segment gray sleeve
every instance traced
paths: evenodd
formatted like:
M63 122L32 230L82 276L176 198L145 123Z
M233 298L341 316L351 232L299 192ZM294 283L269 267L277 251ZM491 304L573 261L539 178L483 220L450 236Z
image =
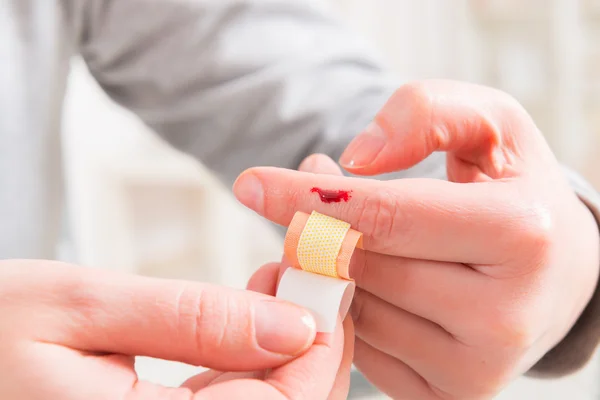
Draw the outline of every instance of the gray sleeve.
M320 152L337 159L350 140L365 127L400 83L387 75L385 67L368 46L314 3L303 0L86 0L83 7L80 51L95 78L112 98L141 117L144 122L174 147L193 155L214 171L227 183L231 183L241 171L251 166L266 165L294 168L309 154ZM581 367L598 344L599 307L597 295L569 336L543 359L531 372L545 375L561 375ZM426 177L446 179L445 158L442 153L436 153L410 170L379 177L386 178ZM574 173L567 172L575 190L600 220L600 202L595 191Z
M296 168L304 157L316 152L328 154L336 159L354 136L363 129L398 86L371 48L348 30L317 3L304 0L160 0L90 1L85 8L80 50L91 72L111 98L137 114L150 127L175 148L192 154L229 184L247 167L262 165ZM400 176L421 175L440 164L429 161Z

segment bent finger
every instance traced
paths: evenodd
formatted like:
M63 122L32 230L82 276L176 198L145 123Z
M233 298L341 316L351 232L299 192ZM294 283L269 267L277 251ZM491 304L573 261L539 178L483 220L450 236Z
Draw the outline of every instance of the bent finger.
M351 311L355 327L356 336L373 347L384 353L401 360L418 373L436 379L451 379L451 374L456 363L460 363L463 345L455 339L453 335L438 325L392 305L363 290L357 290ZM418 346L419 342L427 345Z
M247 285L247 290L248 290L269 295L275 295L279 279L280 263L268 263L257 270L251 277Z
M445 397L438 396L425 379L418 374L406 364L370 346L365 342L358 338L355 340L355 366L366 378L371 383L384 393L392 398L397 399L440 400Z
M445 80L424 80L403 85L394 93L378 113L369 127L354 139L341 157L341 162L347 170L356 174L367 175L381 174L411 167L423 160L435 151L445 151L493 179L514 176L524 171L533 155L538 163L543 154L550 161L550 151L531 118L520 104L507 94L495 89L475 84Z
M350 263L349 272L358 287L375 295L386 302L426 319L451 329L460 329L462 325L462 316L469 314L473 319L488 312L489 305L481 300L489 296L493 297L493 291L498 289L493 279L463 264L442 262L398 257L357 249L354 253Z

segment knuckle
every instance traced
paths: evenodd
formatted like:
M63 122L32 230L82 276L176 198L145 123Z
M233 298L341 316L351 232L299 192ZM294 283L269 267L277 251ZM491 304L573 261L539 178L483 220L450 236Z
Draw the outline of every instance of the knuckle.
M56 286L52 291L60 296L57 300L66 309L76 310L82 316L92 316L103 308L103 302L97 291L90 290L90 282L83 276L79 274L74 274L66 279L55 282Z
M530 117L529 114L525 108L521 103L521 102L511 95L505 92L501 92L503 93L503 99L507 109L513 112L517 115L524 120L530 121Z
M48 295L44 301L49 301L58 309L62 310L72 323L81 327L89 326L93 326L95 321L101 318L107 311L108 307L105 299L101 291L91 289L93 284L90 280L90 275L76 273L70 274L63 274L61 271L60 278L53 282L51 288L46 288Z
M492 97L499 106L508 111L515 112L515 111L526 113L525 109L518 99L506 91L496 88L484 86L483 87L479 86Z
M524 216L520 218L516 228L521 250L525 256L527 262L529 262L531 267L535 268L543 266L548 260L552 248L553 240L554 223L551 212L545 207L541 206L535 206L527 210Z
M361 214L358 221L357 228L373 241L377 242L386 243L391 235L399 230L409 231L407 224L409 220L407 215L400 215L400 209L397 202L395 194L386 190L380 190L376 193L365 198Z
M520 101L510 94L504 91L497 89L491 89L496 92L497 103L499 107L498 109L499 113L503 116L502 121L517 121L517 123L525 127L530 128L535 127L535 123L526 109Z
M236 321L231 315L236 313L235 307L228 297L221 294L217 291L205 290L192 290L188 288L184 288L179 300L178 313L180 319L188 313L184 309L188 304L192 304L195 310L195 318L191 323L189 328L197 353L203 357L208 359L213 349L221 347L227 339L229 331L236 328L230 325ZM185 321L180 322L185 325Z
M409 124L416 130L425 131L429 129L433 114L434 108L434 98L432 90L428 82L424 81L414 81L406 84L400 87L396 93L396 101L402 105L399 109L407 110L410 119Z
M429 107L431 103L431 96L430 91L426 82L422 81L413 81L415 82L410 82L403 85L396 91L396 96L407 102L417 106L424 107Z
M524 312L518 311L511 312L505 311L497 311L490 314L487 320L489 338L493 344L498 348L503 348L512 349L517 351L527 349L538 339L530 325L528 316Z
M395 120L399 119L397 110L403 110L401 114L404 124L411 127L413 131L421 133L426 140L434 140L430 134L431 125L433 118L435 105L434 102L434 90L429 82L425 81L417 81L407 83L399 87L393 95L388 104L382 109L378 115L378 119L385 126L396 126Z
M522 108L521 104L520 103L516 98L506 91L496 88L490 88L486 89L489 90L496 94L497 100L506 106L506 107L510 107L515 109L519 108L518 109Z

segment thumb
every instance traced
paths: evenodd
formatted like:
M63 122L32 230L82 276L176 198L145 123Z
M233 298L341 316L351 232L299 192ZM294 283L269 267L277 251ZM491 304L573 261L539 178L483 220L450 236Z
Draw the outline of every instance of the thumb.
M269 368L280 365L308 349L316 337L315 323L310 313L300 307L260 293L241 291L204 283L157 279L75 267L60 264L49 268L45 265L40 271L30 271L30 276L51 280L40 286L60 288L53 297L52 309L60 312L52 330L43 325L44 340L84 351L116 353L134 356L145 356L170 360L222 370L251 370Z
M410 168L436 151L448 152L449 168L463 168L462 176L484 175L493 179L508 177L522 171L526 158L544 156L549 157L551 153L534 123L522 107L510 96L494 89L467 83L437 80L430 80L404 85L397 90L378 113L369 127L352 141L340 159L342 166L350 172L359 175L375 175Z

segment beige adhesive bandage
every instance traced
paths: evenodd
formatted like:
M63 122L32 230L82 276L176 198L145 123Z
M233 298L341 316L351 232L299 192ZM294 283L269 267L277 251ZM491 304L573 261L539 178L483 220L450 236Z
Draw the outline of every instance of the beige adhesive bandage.
M284 243L284 254L292 266L311 272L342 279L350 279L349 268L350 260L355 248L362 248L362 234L350 228L350 224L346 222L315 212L310 215L297 211L289 226Z
M349 223L315 212L309 215L298 211L289 225L284 244L285 257L294 268L289 268L281 278L276 297L296 303L312 311L316 321L318 332L334 332L338 314L344 318L349 309L355 286L349 275L349 263L355 248L362 248L362 234L352 229Z

